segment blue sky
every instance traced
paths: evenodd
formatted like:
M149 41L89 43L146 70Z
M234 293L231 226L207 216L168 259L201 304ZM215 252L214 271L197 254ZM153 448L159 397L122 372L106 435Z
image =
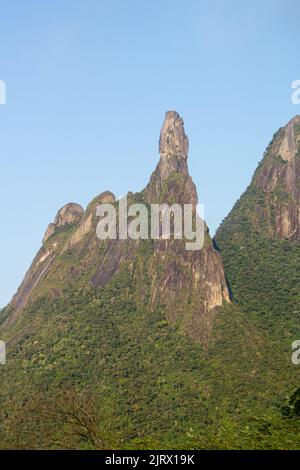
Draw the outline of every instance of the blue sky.
M189 166L198 190L200 202L205 205L205 216L212 234L247 186L255 168L276 129L300 112L300 107L291 103L291 82L300 78L299 59L300 30L299 25L300 4L298 0L271 0L244 2L237 0L89 0L0 0L0 79L7 83L7 103L0 107L0 156L1 160L0 205L1 212L0 277L0 306L5 305L15 291L39 246L47 225L61 206L71 201L86 205L96 195L105 190L111 190L117 195L144 188L158 160L158 138L165 111L174 108L182 115L190 142Z

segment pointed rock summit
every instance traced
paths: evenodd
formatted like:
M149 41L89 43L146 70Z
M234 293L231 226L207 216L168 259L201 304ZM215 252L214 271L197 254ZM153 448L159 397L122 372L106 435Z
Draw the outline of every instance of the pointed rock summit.
M165 116L165 120L162 127L160 135L159 144L160 161L159 164L161 180L165 180L170 174L173 171L177 171L188 174L187 160L188 156L189 143L188 138L185 133L183 120L177 112L173 111L168 111Z
M158 240L154 242L155 251L154 264L151 270L155 274L156 286L152 293L152 304L158 306L162 304L166 306L168 319L171 323L182 324L184 331L192 337L203 342L207 340L217 308L230 301L230 299L221 259L219 254L214 247L207 227L204 221L204 245L201 250L191 251L185 250L183 241L177 240ZM160 159L148 185L144 190L145 198L148 203L157 204L179 205L192 204L195 210L198 202L197 190L188 170L188 159L189 141L185 133L183 120L176 111L167 111L160 134L159 145Z
M159 145L160 160L155 170L152 175L149 183L145 191L148 202L157 203L162 193L165 188L165 184L168 179L169 183L169 196L173 195L172 185L171 181L180 178L182 182L181 188L184 188L184 192L181 191L175 195L176 201L181 204L185 204L189 203L196 205L198 201L196 188L189 174L188 167L188 159L189 141L184 129L184 122L181 116L175 111L166 111L165 118L160 134Z

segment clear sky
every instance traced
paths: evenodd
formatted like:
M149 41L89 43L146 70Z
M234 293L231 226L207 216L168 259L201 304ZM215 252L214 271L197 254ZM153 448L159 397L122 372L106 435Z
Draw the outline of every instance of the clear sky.
M231 0L0 0L0 79L5 81L7 88L6 105L0 105L1 183L0 188L1 230L0 259L0 306L6 304L16 289L39 246L47 225L61 206L70 201L86 205L96 195L105 190L111 190L117 195L144 188L158 160L158 138L166 109L175 109L182 115L190 142L189 166L198 190L200 200L205 206L205 216L212 234L247 186L255 168L274 132L294 115L300 113L300 107L291 103L291 82L300 78L299 57L300 31L299 24L300 0L253 0L249 2Z

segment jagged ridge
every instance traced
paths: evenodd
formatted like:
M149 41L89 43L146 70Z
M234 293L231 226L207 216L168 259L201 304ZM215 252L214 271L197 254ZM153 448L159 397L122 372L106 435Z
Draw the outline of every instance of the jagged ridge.
M29 301L37 298L42 294L61 291L56 278L60 278L60 284L66 286L76 278L80 279L85 273L89 273L89 279L96 288L103 287L115 274L124 262L135 265L135 253L142 242L111 240L101 243L96 237L97 218L95 213L97 205L103 203L115 203L115 197L107 191L93 200L85 212L78 204L72 203L65 206L58 212L53 223L49 225L44 237L43 243L10 306L12 312L6 322L6 326L12 325L19 317ZM168 320L197 340L206 341L210 331L216 308L229 301L229 297L220 255L214 248L206 226L205 245L200 251L190 252L185 250L183 240L157 240L150 243L153 254L144 268L152 278L149 295L149 308L165 307ZM198 198L195 186L188 172L188 139L185 133L182 118L174 110L166 113L160 136L159 143L160 160L145 190L136 195L131 195L131 202L158 203L167 203L171 205L175 202L181 205L189 203L196 209ZM69 254L77 260L70 273L62 277L57 267L64 264L64 255Z

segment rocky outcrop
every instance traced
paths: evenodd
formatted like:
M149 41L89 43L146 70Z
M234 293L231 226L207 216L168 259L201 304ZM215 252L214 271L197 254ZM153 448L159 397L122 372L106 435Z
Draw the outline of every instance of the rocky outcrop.
M295 160L296 153L298 152L299 138L299 132L295 128L300 125L300 116L296 116L284 127L283 137L280 143L279 150L278 148L277 156L280 156L284 161L291 162Z
M34 259L21 284L17 292L14 296L10 305L13 313L7 318L5 325L7 327L15 323L30 299L31 295L34 290L46 276L57 254L57 244L54 243L52 246L47 249L43 246L40 249Z
M46 277L50 270L54 262L58 257L78 244L91 232L95 233L97 220L96 215L96 207L102 203L115 203L115 197L111 192L107 191L97 196L88 206L86 212L79 204L73 203L69 203L62 207L57 213L53 223L50 223L45 233L42 246L35 257L18 290L11 302L12 313L6 322L6 326L13 324L18 318L30 299L34 291L36 291L40 284ZM60 231L63 227L72 229L67 235L66 240L58 238Z
M95 213L98 205L103 204L113 204L116 202L116 198L114 194L112 192L108 191L104 191L93 199L88 205L86 211L86 215L92 212L94 215Z
M75 223L79 221L82 217L84 210L79 204L73 203L68 203L59 210L55 218L53 223L50 223L45 233L43 240L44 243L55 233L56 229L64 227L66 225Z
M159 142L159 149L160 157L159 167L161 179L163 181L169 176L172 171L178 171L182 173L188 173L187 163L189 144L188 138L185 133L183 120L176 111L168 111L165 116L165 120L161 130Z
M114 194L109 191L105 191L99 195L94 198L88 206L83 217L82 218L76 231L67 242L64 248L63 247L63 252L71 248L76 245L89 233L93 230L96 231L96 226L98 221L96 215L96 210L98 205L103 204L114 204L116 200Z
M285 127L280 129L275 135L265 154L264 158L253 179L253 184L257 186L265 195L269 214L274 214L270 224L273 228L273 233L282 239L293 239L300 240L300 133L300 116L295 116Z
M188 138L185 133L183 120L176 111L168 111L165 115L165 119L160 133L159 146L160 160L155 170L151 176L149 184L145 189L146 198L149 203L158 203L165 195L166 190L169 194L172 188L166 188L166 183L170 176L174 176L179 175L184 182L183 184L185 193L181 195L181 204L190 203L196 206L198 200L196 188L188 171L188 155L189 143Z
M35 257L20 286L17 292L14 296L11 303L12 310L13 312L7 320L6 326L13 324L18 318L30 299L33 292L40 284L47 275L56 257L61 253L62 245L60 241L54 239L52 243L49 239L56 234L58 230L70 224L74 224L80 220L84 212L83 208L79 204L73 203L68 203L59 210L55 218L53 223L49 224L44 236L42 246Z
M230 301L230 299L221 259L219 254L215 249L210 238L208 229L204 221L204 245L201 250L191 251L186 250L182 240L158 240L154 242L155 255L152 261L151 270L155 280L151 298L151 306L166 305L168 318L171 323L182 325L182 329L195 339L203 342L207 340L217 308ZM188 139L185 133L183 119L174 110L166 113L159 140L160 160L144 192L147 202L152 203L179 204L183 208L184 204L193 204L195 216L198 200L197 190L188 170Z
M83 239L85 235L89 233L92 228L92 226L93 214L90 214L80 225L69 241L68 241L64 250L70 248L78 243Z

